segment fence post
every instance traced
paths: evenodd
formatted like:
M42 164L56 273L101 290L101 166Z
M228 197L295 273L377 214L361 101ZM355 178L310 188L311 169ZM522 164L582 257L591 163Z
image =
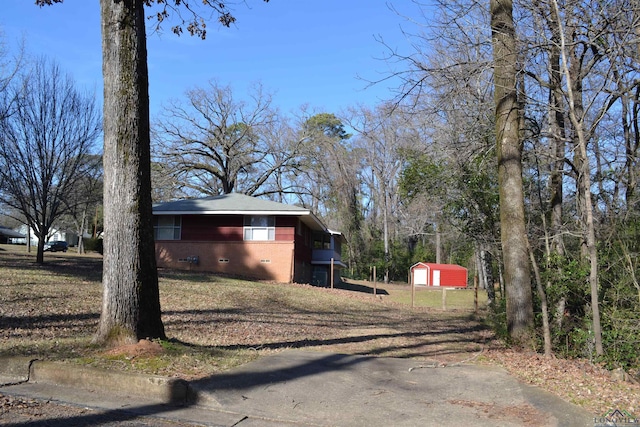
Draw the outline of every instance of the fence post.
M374 296L376 295L377 291L377 277L376 266L373 266L373 276L374 292Z
M413 275L411 277L411 307L414 308L415 304L414 299L415 301L415 285Z
M478 311L478 277L476 274L474 277L474 310L476 314Z
M330 272L331 288L332 290L334 287L334 258L331 258Z
M445 311L446 311L446 288L443 287L442 290L442 310Z

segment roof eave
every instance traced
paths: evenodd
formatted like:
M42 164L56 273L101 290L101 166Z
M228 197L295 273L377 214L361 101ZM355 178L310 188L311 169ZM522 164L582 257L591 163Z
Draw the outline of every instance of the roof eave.
M153 211L153 215L264 215L287 216L292 216L299 217L301 221L314 230L330 231L310 210L297 210L299 211L285 210L280 211L272 210L212 210L208 211L204 210L193 211L173 210L161 210L159 211Z
M307 211L289 211L285 210L281 211L265 210L208 210L210 211L204 210L191 211L183 210L160 210L158 211L153 211L153 215L268 215L291 216L302 216L311 214Z

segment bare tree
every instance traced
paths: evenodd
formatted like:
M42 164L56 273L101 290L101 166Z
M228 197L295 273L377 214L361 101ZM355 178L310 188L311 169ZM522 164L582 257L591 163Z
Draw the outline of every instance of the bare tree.
M272 176L288 167L298 154L294 144L282 147L283 140L274 131L280 119L272 106L272 97L258 84L253 87L246 102L237 100L230 86L224 86L215 81L210 81L208 87L189 90L186 94L186 102L174 101L165 110L156 127L163 163L172 165L174 178L186 188L209 195L225 194L235 192L253 195L266 192L266 184Z
M10 84L15 78L23 64L23 55L24 49L22 45L18 50L18 54L15 58L10 58L6 40L1 29L0 30L0 105L2 105L0 112L0 120L4 119L8 115L11 104L10 99L10 95L8 89Z
M6 46L6 41L3 32L0 31L0 121L4 120L8 115L10 104L8 101L7 89L11 81L15 74L16 70L10 60L7 58L8 54L8 50ZM1 193L5 185L4 180L0 174L0 191Z
M77 251L81 254L85 252L83 237L88 227L90 216L98 209L102 202L103 192L102 194L103 185L102 156L96 155L88 155L81 158L82 169L84 173L70 193L64 198L65 210L66 213L62 219L62 225L66 219L70 226L74 228L78 237Z
M384 278L385 283L389 282L389 272L391 256L391 241L397 234L397 220L395 216L400 211L399 186L399 179L401 168L403 164L403 152L422 145L417 128L411 121L412 116L404 114L400 108L396 108L390 104L381 104L374 110L362 107L352 111L349 126L358 132L353 144L361 154L363 166L362 179L367 188L369 212L373 218L381 218L381 225L384 249L384 261L385 265Z
M602 335L599 306L598 285L598 259L591 189L591 181L590 162L587 153L588 131L585 121L585 111L582 92L584 72L580 65L583 58L578 58L577 49L567 49L565 29L560 20L557 20L562 62L562 71L567 81L566 85L569 108L569 115L575 134L576 155L575 159L577 164L579 193L582 201L581 205L583 214L584 238L586 251L590 264L589 282L591 297L592 320L596 354L603 355ZM560 17L560 9L556 0L552 0L555 14Z
M62 73L58 65L43 58L33 64L33 69L22 77L16 85L10 87L12 102L8 117L0 122L1 137L0 152L0 176L4 182L4 192L0 195L5 203L19 211L38 238L37 262L42 263L44 246L54 222L66 211L65 201L74 191L87 172L83 159L90 153L101 130L99 111L92 96L82 93L76 88L71 77Z
M307 118L302 125L300 139L304 142L300 159L300 166L296 173L298 177L298 194L303 204L309 206L325 220L328 225L344 233L349 243L347 250L349 267L353 271L356 267L361 249L360 231L362 223L362 211L359 198L360 184L360 153L356 152L348 142L351 137L346 131L342 120L332 113L320 113Z
M636 28L638 6L624 2L601 4L578 1L562 2L549 1L521 7L529 8L536 26L535 38L530 34L526 62L529 66L526 73L532 84L541 88L528 91L529 111L547 109L547 114L540 119L541 134L540 141L534 145L535 161L549 164L547 175L537 178L544 182L549 177L547 212L542 211L542 217L547 265L553 253L565 257L565 240L579 248L579 256L589 264L590 321L594 347L596 354L603 354L600 333L598 252L597 247L599 224L615 222L627 209L634 192L637 151L637 100L638 77ZM569 312L565 305L566 295L559 295L556 307L556 326L561 327L563 321L582 311L582 307ZM563 281L563 266L559 265L556 275ZM566 284L549 282L547 288L562 287ZM548 144L547 154L535 145ZM581 238L575 239L563 237L572 234ZM550 228L545 223L547 214L550 219ZM581 229L571 230L574 223ZM543 64L535 69L533 64ZM570 212L568 219L563 212Z
M196 197L201 192L193 192L192 194L176 176L175 165L165 163L160 155L152 161L151 168L152 194L152 199L154 203L165 202L175 200L182 198Z
M493 283L491 274L495 264L491 259L501 261L498 241L497 188L494 131L491 45L487 25L489 21L488 8L474 1L438 1L428 7L422 1L413 1L420 9L420 20L414 19L417 15L406 18L417 28L403 33L411 43L411 51L403 53L389 47L388 61L403 63L394 76L401 82L395 101L400 108L406 107L414 116L413 121L420 124L421 144L416 145L413 153L409 152L403 172L406 184L422 175L431 180L420 185L416 180L414 188L424 192L427 197L410 197L406 202L423 204L423 209L432 213L430 222L437 225L435 231L436 243L436 258L444 256L439 247L460 239L454 231L449 240L442 231L455 229L473 241L478 252L476 257L482 286L491 292ZM432 191L432 180L447 188L443 191ZM440 168L447 173L433 174Z

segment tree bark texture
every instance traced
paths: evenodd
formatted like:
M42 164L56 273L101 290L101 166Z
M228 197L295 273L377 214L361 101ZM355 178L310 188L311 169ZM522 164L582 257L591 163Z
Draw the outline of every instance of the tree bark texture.
M95 338L96 342L133 341L143 338L165 338L161 315L153 233L150 173L150 141L148 79L143 0L101 0L104 96L104 231L103 304L99 327Z
M513 19L513 5L511 0L490 0L494 70L496 129L500 206L501 238L503 254L508 333L515 343L527 344L531 341L534 324L530 270L527 247L528 243L525 225L524 196L522 177L522 145L519 128L520 121L516 87L517 65L516 37Z

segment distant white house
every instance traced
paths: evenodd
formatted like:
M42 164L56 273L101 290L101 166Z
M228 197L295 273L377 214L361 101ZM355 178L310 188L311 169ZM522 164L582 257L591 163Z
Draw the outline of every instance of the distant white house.
M50 236L47 242L52 241L66 241L70 246L74 246L78 244L79 239L77 233L73 232L65 231L52 228L50 231ZM13 240L13 243L22 244L26 244L26 238L28 226L26 225L21 225L16 231L23 236L21 239L19 238ZM37 246L39 239L34 233L33 229L29 229L30 240L32 245ZM85 233L85 238L91 236Z

